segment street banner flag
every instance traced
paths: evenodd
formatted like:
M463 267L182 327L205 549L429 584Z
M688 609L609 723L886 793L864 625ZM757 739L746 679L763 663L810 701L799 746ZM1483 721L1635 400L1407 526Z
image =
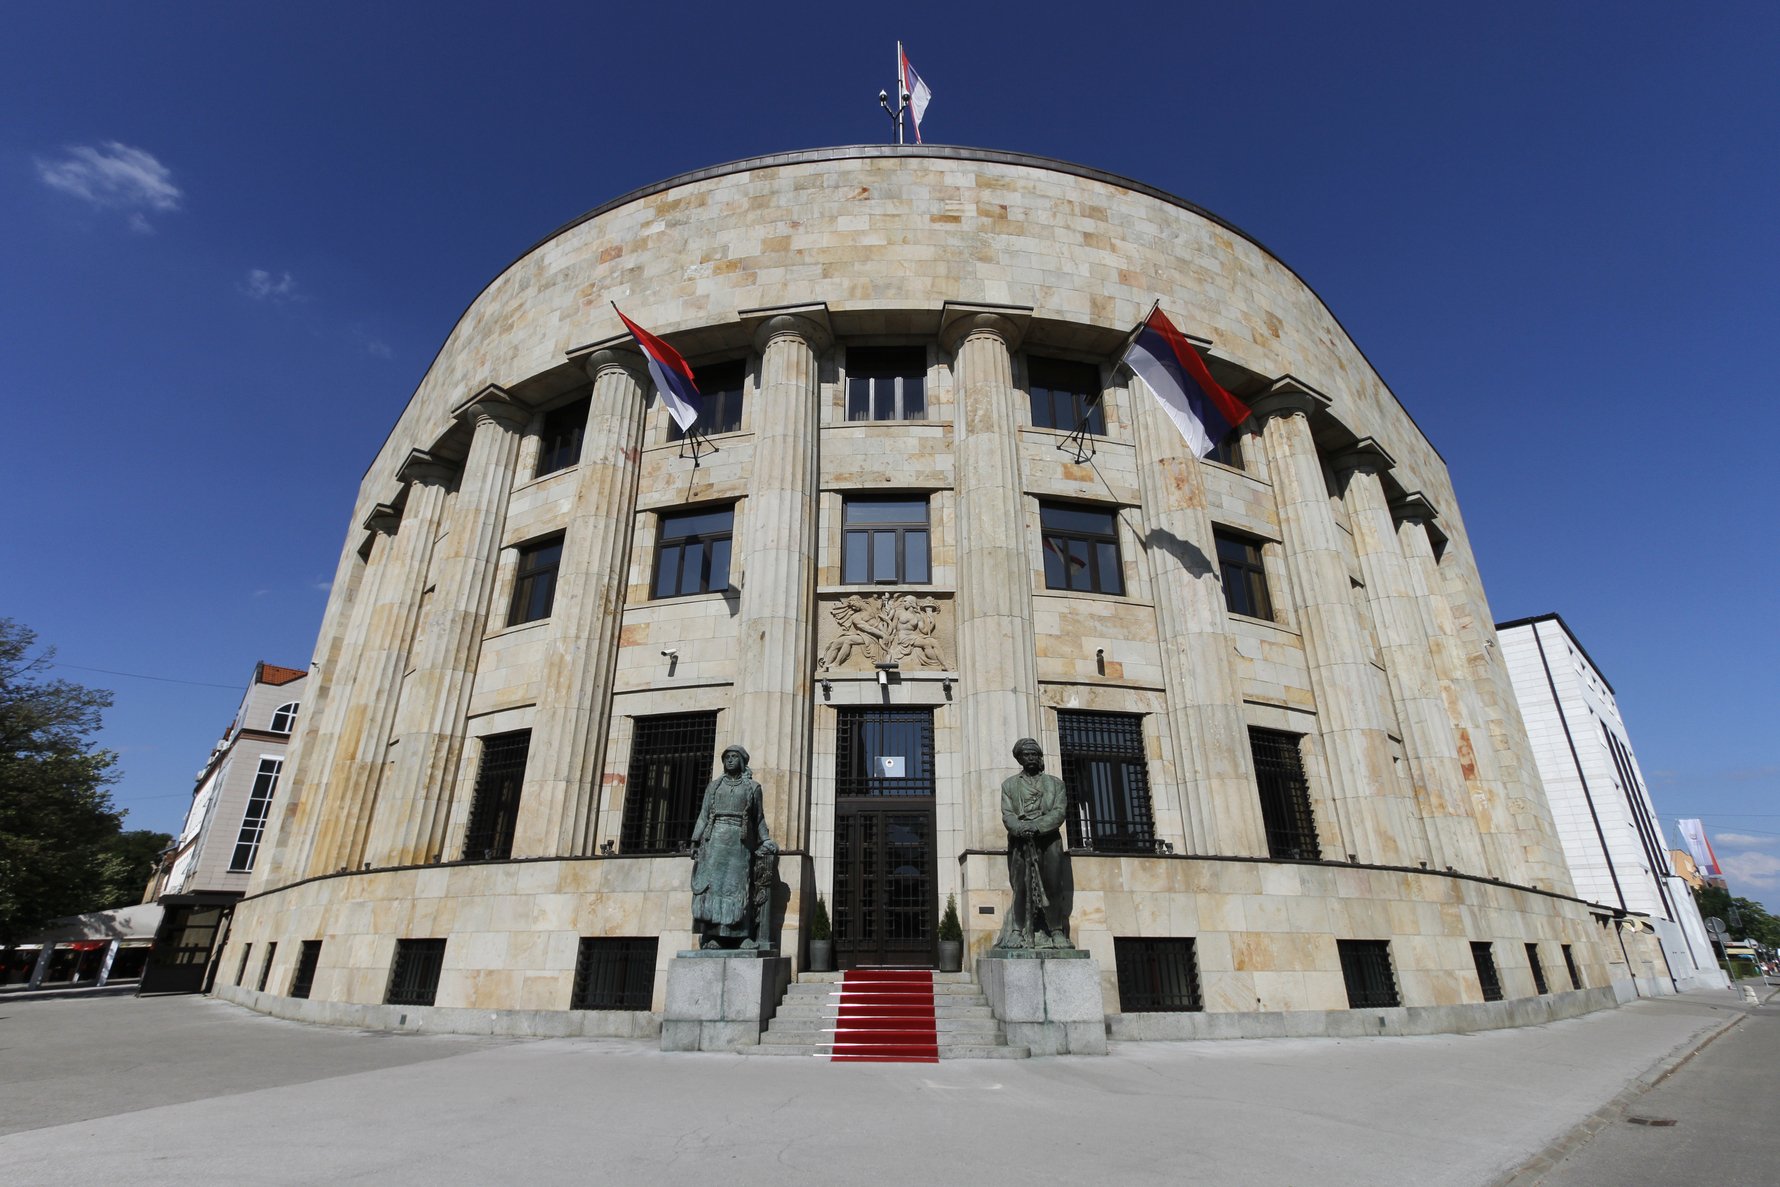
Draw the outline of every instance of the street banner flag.
M633 323L613 303L613 307L645 355L650 373L670 414L682 432L688 432L697 418L699 394L691 369L680 354L664 341Z
M1696 818L1681 818L1677 823L1686 848L1701 873L1714 878L1723 878L1723 874L1706 834L1702 821Z
M911 65L901 43L897 43L899 87L902 93L908 95L908 107L917 145L922 143L920 124L931 98L931 91Z
M1191 342L1170 322L1157 304L1137 329L1123 360L1149 389L1198 457L1208 455L1231 430L1251 415L1250 409L1220 386L1211 375Z

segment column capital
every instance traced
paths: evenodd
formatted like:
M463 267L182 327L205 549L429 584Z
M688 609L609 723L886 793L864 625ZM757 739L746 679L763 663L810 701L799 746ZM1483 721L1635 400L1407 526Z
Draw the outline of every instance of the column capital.
M403 483L422 482L444 485L456 478L457 468L435 455L424 450L412 449L397 470L397 479Z
M1247 401L1252 411L1263 420L1295 414L1309 415L1314 412L1327 409L1332 403L1329 397L1289 373L1279 377L1262 393Z
M983 304L947 301L941 307L939 338L949 353L956 356L966 339L976 334L985 334L1000 338L1010 352L1017 349L1029 324L1033 311L1031 307Z
M1390 501L1389 506L1395 520L1404 523L1414 523L1431 524L1438 516L1438 511L1420 491L1406 493Z
M400 519L400 511L390 503L379 503L372 507L362 524L363 529L369 532L393 535L399 527Z
M569 359L582 365L589 377L597 382L602 373L614 370L626 372L644 391L650 386L646 362L632 337L627 333L592 342L565 352Z
M821 354L833 345L834 339L828 307L824 302L742 310L738 316L740 323L752 332L754 351L764 353L767 346L774 338L790 335L802 339L814 353Z
M1352 445L1335 453L1331 460L1331 465L1339 475L1357 472L1381 474L1395 467L1395 461L1374 438L1366 437L1357 441Z
M532 410L499 385L489 384L452 410L453 418L474 424L489 421L514 431L522 430L531 418Z

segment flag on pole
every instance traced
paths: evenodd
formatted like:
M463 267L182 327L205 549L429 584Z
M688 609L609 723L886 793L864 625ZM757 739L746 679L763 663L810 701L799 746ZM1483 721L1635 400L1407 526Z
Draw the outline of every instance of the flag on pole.
M1197 456L1204 457L1235 427L1251 415L1250 410L1214 380L1192 343L1168 320L1158 303L1136 331L1123 359L1158 401Z
M899 90L908 97L908 108L917 144L922 143L920 124L931 98L931 91L911 65L901 43L897 42Z
M664 341L633 323L613 303L614 309L645 355L650 373L670 414L682 432L688 431L697 418L699 393L695 383L692 370L680 354Z
M1710 877L1722 878L1723 874L1706 834L1702 821L1697 818L1682 818L1677 821L1678 827L1688 851L1700 872Z

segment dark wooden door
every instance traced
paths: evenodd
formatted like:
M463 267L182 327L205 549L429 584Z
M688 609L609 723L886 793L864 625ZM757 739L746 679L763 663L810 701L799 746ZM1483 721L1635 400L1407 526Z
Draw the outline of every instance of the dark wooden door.
M838 714L834 941L837 960L841 969L870 965L934 966L936 951L936 862L931 709L846 709Z

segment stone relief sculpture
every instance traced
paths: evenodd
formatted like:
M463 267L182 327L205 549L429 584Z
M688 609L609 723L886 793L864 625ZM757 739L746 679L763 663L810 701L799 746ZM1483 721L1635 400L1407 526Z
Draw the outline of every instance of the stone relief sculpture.
M692 851L693 927L705 949L730 948L759 949L771 947L771 898L776 879L778 847L769 834L762 807L762 790L749 771L747 749L733 744L722 752L723 773L709 783L691 837Z
M1067 918L1062 911L1066 859L1060 830L1068 810L1065 783L1044 771L1044 756L1040 744L1032 738L1021 738L1012 749L1023 770L1001 784L1001 812L1008 836L1008 869L1013 901L995 948L1008 949L1074 949L1067 935Z
M873 595L850 595L830 606L829 613L835 623L835 631L825 647L819 667L826 671L846 665L857 649L871 663L900 663L911 660L927 668L947 668L948 662L941 652L937 631L940 608L935 597L885 592Z

